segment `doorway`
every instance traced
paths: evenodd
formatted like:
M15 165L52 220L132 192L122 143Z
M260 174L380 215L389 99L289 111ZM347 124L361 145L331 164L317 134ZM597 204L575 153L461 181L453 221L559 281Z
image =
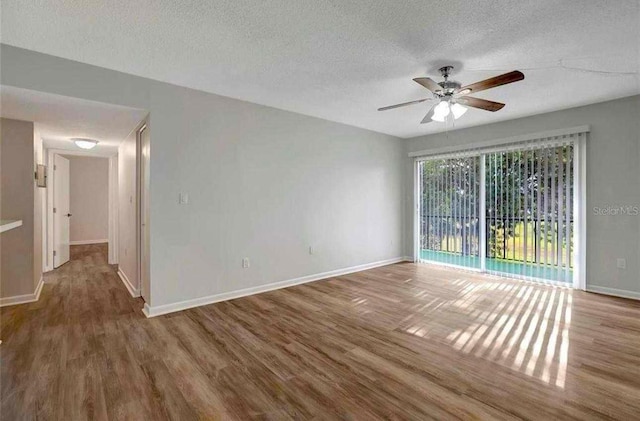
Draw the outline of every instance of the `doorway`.
M51 269L57 268L69 261L71 245L108 244L109 263L112 263L113 250L117 249L116 214L113 209L117 209L116 197L112 193L117 183L117 156L107 157L78 152L51 150L50 155L52 178L50 193L50 219L51 223L49 241L51 243L50 254Z

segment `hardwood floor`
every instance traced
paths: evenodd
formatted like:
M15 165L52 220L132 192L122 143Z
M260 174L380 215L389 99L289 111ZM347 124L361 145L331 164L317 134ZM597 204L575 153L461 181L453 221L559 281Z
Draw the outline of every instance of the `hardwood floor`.
M73 246L72 261L48 275L39 302L1 309L1 416L2 420L37 419L178 419L365 419L613 419L628 420L640 418L640 302L407 263L398 264L149 319L141 314L142 299L132 299L107 261L105 245Z

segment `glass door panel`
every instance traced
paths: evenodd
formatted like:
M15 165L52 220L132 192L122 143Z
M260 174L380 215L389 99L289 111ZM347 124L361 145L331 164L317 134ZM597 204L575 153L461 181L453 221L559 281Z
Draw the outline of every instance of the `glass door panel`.
M565 283L572 283L573 253L573 147L568 145L486 154L486 221L487 233L486 268L488 272L502 273Z
M423 161L418 164L420 188L419 218L420 222L419 255L420 260L473 268L480 268L479 249L479 178L480 162L478 156L459 157Z

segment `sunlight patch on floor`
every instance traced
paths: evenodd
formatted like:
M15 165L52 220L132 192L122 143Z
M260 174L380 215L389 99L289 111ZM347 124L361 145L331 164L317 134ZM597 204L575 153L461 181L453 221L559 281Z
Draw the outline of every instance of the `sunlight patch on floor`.
M422 305L412 307L420 316L408 316L403 320L404 332L417 336L445 342L457 351L495 362L503 366L557 387L564 388L569 355L572 302L572 291L565 288L547 287L492 278L486 282L472 281L461 278L451 283L456 287L455 294L451 299L433 298ZM425 320L424 314L441 314L441 318L435 317ZM415 298L424 298L425 294L415 294ZM411 324L414 319L421 323ZM439 313L431 313L437 309Z

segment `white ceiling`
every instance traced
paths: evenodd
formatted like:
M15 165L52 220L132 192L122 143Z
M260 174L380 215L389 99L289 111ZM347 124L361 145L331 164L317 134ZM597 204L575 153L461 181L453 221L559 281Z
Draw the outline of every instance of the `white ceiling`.
M70 139L76 137L88 138L98 140L99 144L91 151L96 154L105 155L116 154L119 143L142 121L147 111L44 93L6 86L0 86L0 111L1 117L36 122L45 147L75 151L83 151L74 144Z
M444 124L418 125L425 112L426 104L380 113L378 107L425 97L425 90L410 80L418 76L437 77L436 69L443 64L456 64L455 78L466 84L515 69L523 70L526 80L476 95L508 104L496 114L472 109L456 124L460 127L482 124L591 103L640 93L640 13L638 0L595 1L569 0L491 1L487 0L411 1L371 0L192 0L121 0L79 3L74 0L41 1L31 0L3 0L1 26L4 43L163 81L302 113L407 138L444 129ZM567 68L622 72L613 75Z

